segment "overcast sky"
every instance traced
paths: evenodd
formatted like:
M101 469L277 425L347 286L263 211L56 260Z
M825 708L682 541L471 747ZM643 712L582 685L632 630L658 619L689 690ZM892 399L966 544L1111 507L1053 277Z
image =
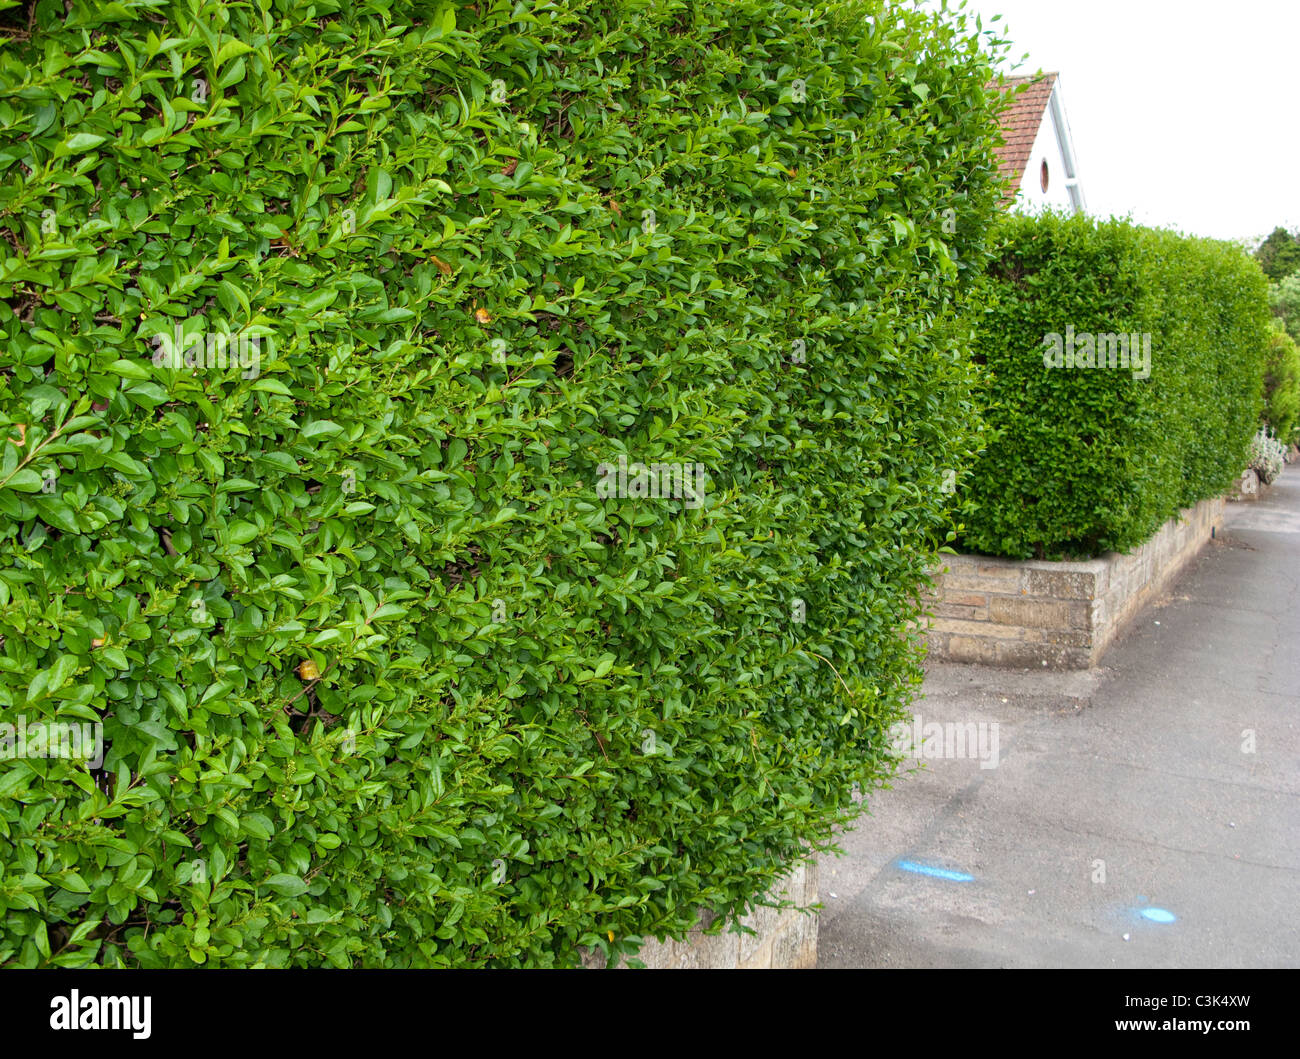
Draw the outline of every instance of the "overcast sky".
M1012 39L1011 61L1029 55L1019 72L1058 71L1089 213L1098 216L1130 214L1139 223L1225 239L1257 239L1279 225L1300 228L1300 0L967 0L967 11L980 14L987 30L991 14L1004 14L1001 36Z

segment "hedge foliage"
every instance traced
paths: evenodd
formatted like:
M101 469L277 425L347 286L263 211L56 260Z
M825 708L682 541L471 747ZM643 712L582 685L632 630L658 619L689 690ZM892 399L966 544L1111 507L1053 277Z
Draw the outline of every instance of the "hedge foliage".
M1275 331L1270 335L1265 368L1263 421L1284 445L1290 445L1300 441L1300 348L1288 333L1280 328L1275 320Z
M1300 270L1269 285L1269 299L1276 321L1294 341L1300 342Z
M3 371L0 375L0 707L5 721L103 723L104 762L22 756L0 767L0 961L19 965L478 966L574 964L585 945L623 953L692 924L697 904L734 914L849 813L853 785L869 789L892 771L886 736L917 681L916 648L901 635L944 517L944 482L977 445L961 309L996 202L990 40L953 17L858 4L822 14L771 0L439 5L388 0L42 1L3 12L0 78ZM600 463L704 464L704 500L599 495Z
M1245 465L1247 447L1259 421L1265 356L1271 338L1265 279L1245 252L1229 244L1136 226L1126 221L1048 214L1040 217L1008 216L997 227L987 307L977 344L977 359L986 365L990 443L975 464L965 506L962 545L973 551L1017 558L1079 558L1128 549L1144 540L1181 508L1223 493ZM1127 367L1120 347L1104 336L1127 336Z

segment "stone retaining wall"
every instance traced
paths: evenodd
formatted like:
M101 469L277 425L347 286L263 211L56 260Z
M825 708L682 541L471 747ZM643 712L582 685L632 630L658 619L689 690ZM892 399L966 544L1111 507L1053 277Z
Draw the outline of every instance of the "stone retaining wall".
M713 937L703 933L708 924L707 918L682 941L647 939L637 957L648 969L781 969L811 968L816 964L818 917L815 913L797 910L817 904L817 866L814 862L798 866L777 891L781 899L792 901L798 907L782 909L760 907L741 921L756 934L731 933L725 928ZM594 950L583 959L585 968L604 967L604 955Z
M927 597L927 608L933 616L924 628L931 659L1016 667L1043 666L1060 669L1080 669L1095 666L1106 648L1129 620L1180 572L1222 525L1224 500L1206 500L1166 523L1152 538L1127 555L1114 553L1086 562L1017 561L981 556L947 556L944 571L935 578L936 592Z

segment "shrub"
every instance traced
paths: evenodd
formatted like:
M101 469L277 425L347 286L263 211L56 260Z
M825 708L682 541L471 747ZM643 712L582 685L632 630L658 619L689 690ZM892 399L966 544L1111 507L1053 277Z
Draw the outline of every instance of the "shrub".
M1267 429L1261 428L1251 439L1247 468L1255 471L1262 483L1266 485L1271 484L1281 472L1286 462L1286 446Z
M1274 315L1283 328L1294 341L1300 342L1300 271L1282 278L1269 286L1269 301Z
M990 56L953 16L853 5L823 17L774 1L438 5L382 0L91 4L36 4L34 29L0 52L3 263L0 502L0 709L6 722L103 724L103 765L27 753L0 770L0 961L20 965L451 966L574 964L583 945L630 953L645 934L682 933L701 905L732 915L846 817L855 783L869 789L892 770L886 736L918 681L917 647L901 634L933 555L923 542L943 521L945 473L974 451L977 429L961 312L997 199ZM618 460L706 467L709 487L654 499L605 490Z
M1181 508L1223 492L1239 473L1260 413L1264 354L1270 336L1264 278L1246 254L1227 244L1136 227L1126 222L1050 215L1039 218L1009 217L998 228L990 296L976 348L989 373L989 425L994 438L976 463L966 505L963 545L974 551L1020 558L1085 557L1138 545ZM1105 367L1067 367L1071 343L1085 365L1102 341L1108 353ZM1131 336L1128 367L1117 337Z
M1275 330L1269 341L1264 381L1264 422L1284 445L1295 444L1300 438L1300 348L1286 332Z

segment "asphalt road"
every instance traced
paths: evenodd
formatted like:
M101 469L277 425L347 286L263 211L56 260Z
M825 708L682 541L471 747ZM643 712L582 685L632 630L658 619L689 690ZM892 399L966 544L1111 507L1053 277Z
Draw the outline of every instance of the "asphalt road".
M1300 967L1300 465L1292 465L1261 502L1228 505L1224 531L1188 566L1166 594L1140 614L1092 672L1058 673L937 664L930 667L916 710L922 722L997 723L996 758L989 726L970 757L932 760L867 799L872 811L841 842L845 857L824 856L820 863L819 967Z

